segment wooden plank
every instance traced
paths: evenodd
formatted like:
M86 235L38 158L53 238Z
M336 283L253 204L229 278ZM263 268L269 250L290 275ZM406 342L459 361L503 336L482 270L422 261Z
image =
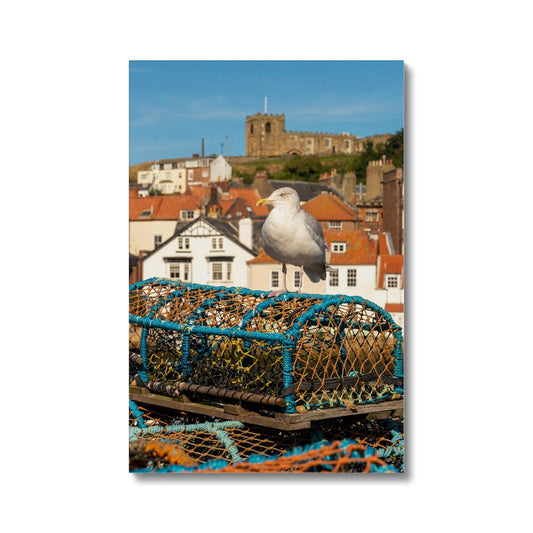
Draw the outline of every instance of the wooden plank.
M341 407L337 408L332 408L293 414L287 413L276 413L275 417L283 421L287 418L298 416L300 420L319 420L331 418L350 416L385 411L389 411L403 408L403 399L395 400L359 405L355 405L351 409Z
M271 416L266 416L246 409L239 405L233 404L226 404L222 406L207 405L191 401L184 394L177 397L170 397L152 393L147 388L131 386L130 391L130 398L139 403L167 408L231 420L238 420L245 423L269 427L282 430L296 430L310 428L312 422L326 419L360 415L366 415L378 418L388 417L393 413L397 416L403 415L403 399L360 405L355 405L351 408L334 408L298 413L276 413Z
M249 412L247 414L239 415L227 411L222 407L213 406L190 402L179 401L181 399L167 397L149 393L144 393L130 392L130 399L141 404L169 408L203 415L231 420L238 420L244 423L259 425L281 430L289 430L306 429L310 427L310 421L304 421L292 420L282 421L278 420L273 417L269 417Z

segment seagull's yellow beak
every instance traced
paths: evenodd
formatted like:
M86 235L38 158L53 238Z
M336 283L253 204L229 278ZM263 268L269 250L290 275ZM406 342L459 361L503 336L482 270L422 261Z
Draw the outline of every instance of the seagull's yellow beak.
M273 201L267 198L263 198L265 199L260 199L256 204L256 206L259 206L267 203L271 203Z

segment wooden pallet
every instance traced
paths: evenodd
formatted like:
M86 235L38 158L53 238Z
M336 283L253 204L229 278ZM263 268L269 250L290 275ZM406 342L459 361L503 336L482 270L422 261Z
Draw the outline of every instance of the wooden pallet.
M168 409L182 411L230 420L238 420L244 423L268 427L286 431L311 428L311 422L332 418L362 415L372 418L385 418L393 416L403 416L403 410L404 404L403 399L360 405L355 405L349 408L344 407L332 408L296 413L274 413L270 416L246 409L239 405L231 404L209 405L191 401L185 394L174 397L165 396L153 393L144 387L130 386L130 399L141 405L147 406L162 407Z

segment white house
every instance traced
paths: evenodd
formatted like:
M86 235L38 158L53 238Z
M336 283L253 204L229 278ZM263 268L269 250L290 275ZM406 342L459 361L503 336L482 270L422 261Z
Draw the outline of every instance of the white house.
M210 182L230 181L232 177L232 168L226 160L222 155L218 155L210 164Z
M252 222L250 218L241 219L237 228L231 224L218 219L199 217L188 224L150 253L143 258L143 278L161 277L200 284L247 287L247 262L255 256L252 247Z
M161 160L152 164L150 169L138 171L137 182L142 185L150 185L154 188L164 191L164 194L184 193L188 185L203 183L227 181L231 180L232 174L232 168L222 155L215 156Z
M187 186L186 172L185 168L178 168L176 163L170 162L160 162L152 165L150 170L138 171L138 183L142 185L150 185L154 188L160 190L164 194L185 193Z

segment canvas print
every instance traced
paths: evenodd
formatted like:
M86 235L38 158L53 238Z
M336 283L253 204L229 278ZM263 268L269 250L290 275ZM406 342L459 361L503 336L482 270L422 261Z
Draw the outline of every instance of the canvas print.
M135 473L207 474L212 473L279 473L400 474L404 472L404 251L404 61L129 61L130 146L129 185L129 471Z

